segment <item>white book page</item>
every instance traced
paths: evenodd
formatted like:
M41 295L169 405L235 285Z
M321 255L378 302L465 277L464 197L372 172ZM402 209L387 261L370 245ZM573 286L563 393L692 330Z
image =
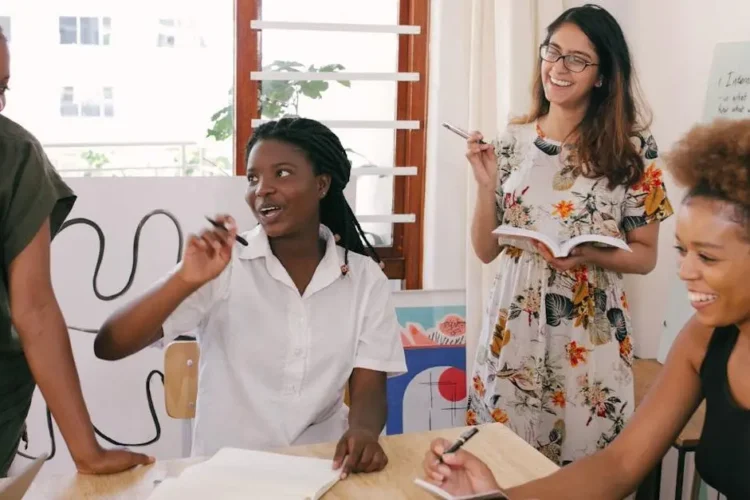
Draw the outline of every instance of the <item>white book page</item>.
M545 244L553 253L556 257L563 256L558 242L550 238L545 234L535 231L513 227L513 226L502 225L493 230L493 234L498 236L512 239L513 238L525 238L539 241Z
M224 448L208 461L188 467L177 479L165 481L154 493L149 500L168 500L182 498L209 498L195 496L196 491L210 491L214 494L221 494L221 498L243 498L266 499L274 498L295 500L317 499L339 480L340 472L332 469L332 460L303 457L297 457L265 452Z
M569 255L571 250L576 246L585 243L599 243L622 249L623 250L630 252L632 251L626 242L618 238L601 235L580 235L564 242L560 247L560 251L564 256Z
M454 496L440 488L417 477L414 481L417 485L433 494L439 498L446 500L480 500L486 499L503 500L501 499L511 500L506 496L500 491L464 496Z

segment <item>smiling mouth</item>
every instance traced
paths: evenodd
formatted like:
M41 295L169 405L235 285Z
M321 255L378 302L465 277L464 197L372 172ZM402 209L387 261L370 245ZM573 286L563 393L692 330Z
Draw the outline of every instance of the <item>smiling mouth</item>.
M710 294L695 292L688 292L688 297L690 301L692 306L697 309L703 308L713 303L718 299L718 295L714 294Z
M274 219L280 215L282 211L281 207L274 205L265 205L258 209L258 213L261 217L263 219L267 221Z
M567 81L558 79L550 76L549 80L554 86L561 87L568 87L572 85L572 82Z

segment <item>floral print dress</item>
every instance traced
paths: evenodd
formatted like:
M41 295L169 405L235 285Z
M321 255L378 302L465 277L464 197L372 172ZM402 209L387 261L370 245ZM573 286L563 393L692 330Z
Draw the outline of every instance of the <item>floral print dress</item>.
M612 442L634 411L632 330L621 274L591 266L581 266L562 273L553 269L531 245L515 241L501 250L498 269L482 329L468 401L467 424L502 422L552 460L561 465L591 454ZM647 167L641 181L632 187L607 188L607 179L590 179L582 176L572 148L545 138L536 124L512 125L495 145L498 156L498 219L504 224L540 231L561 239L592 233L625 238L628 231L669 217L673 212L665 192L656 144L649 134L633 136Z

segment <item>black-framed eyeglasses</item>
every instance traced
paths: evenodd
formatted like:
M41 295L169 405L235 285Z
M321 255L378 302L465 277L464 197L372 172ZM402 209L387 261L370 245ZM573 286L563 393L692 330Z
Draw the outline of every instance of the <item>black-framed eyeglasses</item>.
M551 63L555 63L562 58L564 66L571 72L579 73L585 70L589 66L598 66L598 63L592 63L575 54L563 55L556 47L546 44L540 45L540 57L545 61Z

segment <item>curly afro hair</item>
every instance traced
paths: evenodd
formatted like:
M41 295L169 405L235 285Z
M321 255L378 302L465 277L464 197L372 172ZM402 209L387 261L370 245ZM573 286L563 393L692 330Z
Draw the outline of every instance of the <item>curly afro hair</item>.
M750 120L717 120L708 125L700 125L695 127L677 143L667 158L667 165L676 182L687 189L686 201L694 197L701 197L728 203L734 206L733 220L746 226L750 233Z

